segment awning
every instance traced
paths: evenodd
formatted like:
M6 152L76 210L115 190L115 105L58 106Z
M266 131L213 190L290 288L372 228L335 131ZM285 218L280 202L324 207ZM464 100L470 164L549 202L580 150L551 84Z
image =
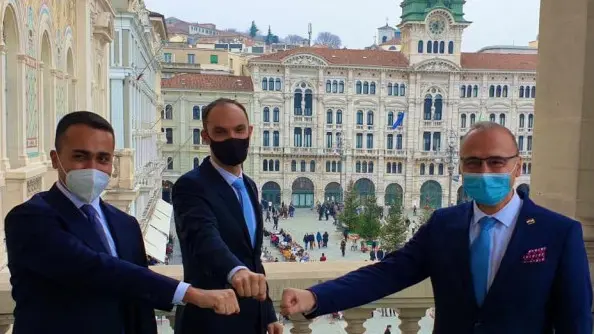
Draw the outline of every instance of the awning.
M168 241L170 228L170 224L173 211L172 205L159 198L153 213L149 220L149 225L146 230L144 238L146 253L150 256L161 262L165 262L166 256L166 249Z

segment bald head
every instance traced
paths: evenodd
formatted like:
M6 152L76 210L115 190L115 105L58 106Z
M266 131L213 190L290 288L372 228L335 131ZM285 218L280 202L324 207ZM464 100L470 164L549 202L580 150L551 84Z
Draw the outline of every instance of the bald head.
M515 137L511 131L506 127L494 122L479 122L472 125L469 130L462 139L460 154L462 158L468 156L467 151L478 146L490 145L499 147L503 150L509 151L506 156L516 155L519 154L519 149Z

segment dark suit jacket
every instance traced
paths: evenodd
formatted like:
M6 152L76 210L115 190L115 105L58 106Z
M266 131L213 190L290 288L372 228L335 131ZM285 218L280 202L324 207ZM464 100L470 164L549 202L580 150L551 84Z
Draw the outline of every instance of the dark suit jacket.
M176 227L183 257L184 281L202 289L222 289L230 287L227 280L228 273L237 266L244 266L253 272L264 274L264 269L260 259L263 234L262 210L258 202L257 188L253 180L243 175L256 214L257 224L255 247L252 247L249 234L240 204L234 191L207 158L199 167L183 175L174 185L172 195ZM209 309L203 309L190 305L178 309L176 324L176 333L220 334L225 333L259 334L264 333L268 324L276 321L276 315L270 299L260 302L252 298L239 299L241 314L230 316L219 316Z
M147 264L143 239L137 220L102 201L101 205L117 248L119 259L108 254L95 231L86 218L64 194L54 185L49 191L40 193L9 212L5 221L6 240L13 298L16 302L14 334L64 333L81 334L123 334L141 334L157 332L153 308L171 310L173 296L178 284L175 280L157 274L146 268Z
M514 232L494 281L482 306L477 306L473 288L470 265L469 228L473 210L472 202L435 211L431 218L403 248L387 255L383 261L357 270L337 279L312 287L311 291L317 296L317 309L308 317L313 317L366 304L430 278L434 291L436 310L434 334L552 334L592 334L592 289L581 225L575 221L536 205L528 197L523 197L523 203ZM543 263L523 263L523 257L529 250L546 247L546 257Z

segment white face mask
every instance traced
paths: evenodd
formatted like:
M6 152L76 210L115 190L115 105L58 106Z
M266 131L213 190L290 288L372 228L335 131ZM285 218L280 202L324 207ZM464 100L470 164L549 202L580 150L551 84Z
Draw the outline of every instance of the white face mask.
M85 203L90 203L97 199L105 189L109 183L110 179L109 175L97 169L84 169L72 170L66 173L59 159L57 160L62 170L66 175L66 179L64 180L64 184L69 191Z

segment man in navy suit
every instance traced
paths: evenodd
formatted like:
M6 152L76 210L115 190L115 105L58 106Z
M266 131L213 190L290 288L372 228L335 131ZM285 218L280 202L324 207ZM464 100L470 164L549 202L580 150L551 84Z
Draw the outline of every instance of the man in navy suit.
M496 334L592 334L592 288L581 226L578 222L536 205L527 197L515 193L512 187L520 172L522 162L514 136L508 129L495 123L483 122L474 124L463 140L460 155L460 164L464 189L474 201L454 207L437 210L404 247L386 256L383 261L360 269L339 278L312 287L307 290L287 289L283 292L281 311L286 314L303 312L310 318L363 305L399 291L430 278L434 292L436 309L434 334L468 334L473 333Z
M13 334L61 333L66 334L144 334L157 333L154 309L171 310L174 304L192 303L204 308L213 308L217 313L233 314L239 311L235 293L231 290L205 291L156 273L147 268L147 258L140 228L136 219L102 201L99 197L107 185L111 174L114 149L114 134L111 125L99 115L89 112L73 112L63 117L57 127L55 144L56 150L51 152L52 165L58 170L59 180L48 192L42 192L10 211L5 220L6 240L13 298L16 302Z
M281 334L283 329L277 321L276 314L268 294L263 265L260 258L263 234L263 224L262 209L258 203L258 194L256 184L242 172L242 164L246 159L253 127L249 123L246 110L239 102L227 99L219 99L206 106L203 112L202 141L210 145L211 156L205 159L199 167L185 174L175 183L172 194L176 228L182 252L185 281L205 289L221 289L232 286L240 298L241 314L226 317L222 317L212 312L189 305L177 310L176 333L193 333L212 334L231 333L254 334Z

